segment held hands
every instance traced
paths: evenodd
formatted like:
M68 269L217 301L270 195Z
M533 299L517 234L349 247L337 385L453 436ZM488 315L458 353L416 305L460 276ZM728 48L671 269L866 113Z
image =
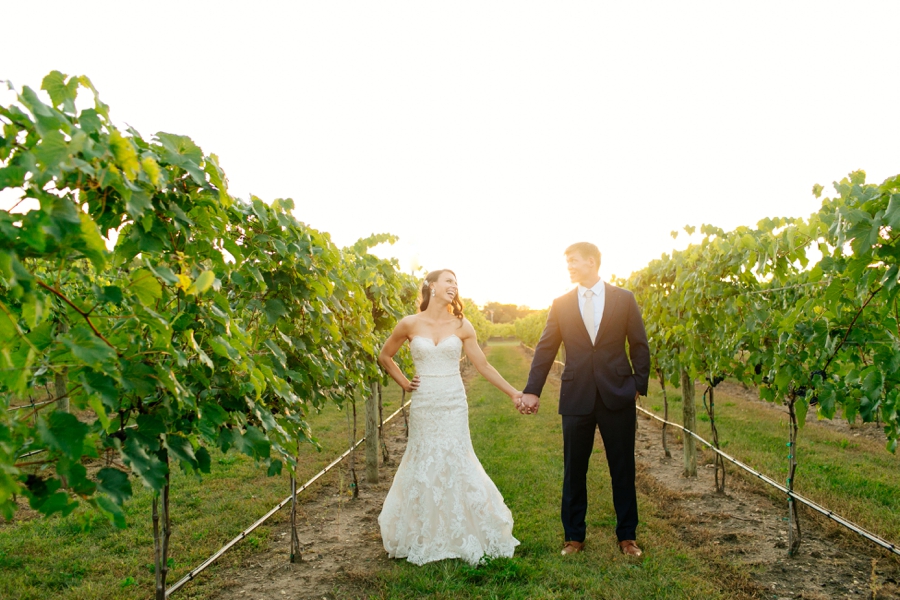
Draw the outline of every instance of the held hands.
M539 408L539 397L533 394L522 394L520 400L517 402L516 407L521 414L536 414Z
M420 385L420 379L418 375L413 377L413 378L403 389L408 393L414 392Z
M513 400L516 410L520 410L522 394L523 393L517 390L509 396Z

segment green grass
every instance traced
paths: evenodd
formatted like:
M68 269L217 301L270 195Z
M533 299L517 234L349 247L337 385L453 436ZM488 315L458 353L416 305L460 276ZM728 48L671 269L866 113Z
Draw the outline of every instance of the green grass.
M795 478L795 491L890 541L900 542L900 456L886 451L884 443L861 436L855 437L818 423L814 411L810 411L806 425L799 432L797 446L798 469ZM775 411L772 405L730 396L722 392L716 392L716 422L721 447L731 455L782 484L786 481L788 469L789 422L787 414ZM669 393L669 416L671 421L681 423L682 400L680 395ZM661 416L662 396L657 385L652 384L648 405ZM783 494L761 483L752 475L745 479L769 491L773 497L786 501ZM710 441L711 435L708 425L698 426L698 434ZM698 418L707 416L700 402L701 388L697 387ZM744 477L744 471L728 465L728 472ZM704 450L702 460L712 462L712 451Z
M86 600L146 598L153 594L153 545L151 523L151 494L134 481L135 496L126 506L128 528L119 531L88 509L80 510L68 518L34 516L28 509L21 511L14 522L0 524L0 599L42 599ZM169 586L255 521L290 494L288 473L270 478L251 458L232 452L227 454L213 453L212 473L201 478L176 471L172 477L171 505L173 528L170 553L172 567L168 578ZM304 446L301 455L300 480L306 481L345 450L349 443L346 415L334 405L309 418L322 451L318 451L311 445ZM224 582L220 574L232 571L250 552L266 547L273 525L287 521L289 510L285 507L176 595L180 598L214 598ZM385 418L399 406L399 389L395 385L384 392ZM357 438L364 435L364 408L359 406ZM364 461L361 447L358 461Z
M372 593L383 598L588 598L609 599L650 598L661 599L704 598L735 598L733 586L736 576L729 567L700 554L681 541L682 537L667 520L667 508L661 500L640 495L641 524L638 537L647 554L642 564L631 563L618 552L608 472L602 450L596 448L589 473L590 504L587 517L588 533L586 553L572 557L559 556L563 540L559 509L563 466L561 423L556 404L558 389L551 379L544 391L540 412L535 416L523 416L515 411L509 399L478 376L468 386L471 430L476 453L505 498L515 518L514 535L522 542L512 559L497 559L475 569L460 561L443 561L418 567L398 559L379 575L379 587ZM516 386L523 387L530 362L513 346L492 344L489 349L490 362Z

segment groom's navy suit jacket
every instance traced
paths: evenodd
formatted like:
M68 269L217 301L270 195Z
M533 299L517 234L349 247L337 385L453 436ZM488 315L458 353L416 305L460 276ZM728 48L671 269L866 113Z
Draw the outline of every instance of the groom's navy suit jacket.
M596 340L592 343L581 316L576 289L554 300L549 313L547 323L535 351L525 393L540 395L561 343L565 345L565 367L561 376L559 415L586 415L594 412L594 404L598 393L605 406L612 410L634 406L636 393L647 394L650 369L649 348L639 308L632 293L606 283L604 308ZM626 353L626 339L629 347Z

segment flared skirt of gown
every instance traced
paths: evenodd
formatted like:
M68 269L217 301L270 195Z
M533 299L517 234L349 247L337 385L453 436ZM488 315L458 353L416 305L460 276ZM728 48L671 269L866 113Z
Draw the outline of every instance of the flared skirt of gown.
M404 558L417 565L450 558L459 558L475 566L487 557L511 557L519 541L512 536L513 521L511 513L496 486L484 470L473 449L468 424L468 409L462 379L457 375L422 376L419 389L413 394L410 408L408 444L378 519L385 549L391 557Z

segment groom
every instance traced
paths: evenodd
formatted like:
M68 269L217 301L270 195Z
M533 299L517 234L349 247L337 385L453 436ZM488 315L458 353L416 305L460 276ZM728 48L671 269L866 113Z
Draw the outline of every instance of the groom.
M543 332L535 351L529 377L520 406L522 414L535 413L539 407L539 397L561 342L565 347L565 367L561 376L559 411L562 417L565 466L561 510L561 517L565 534L564 555L581 552L584 548L587 501L586 477L596 429L600 429L612 482L613 502L617 518L616 532L620 549L626 555L640 557L642 552L635 542L638 517L635 483L635 463L634 450L636 419L635 404L638 396L647 394L650 367L648 343L639 308L632 293L603 282L599 275L601 257L599 249L590 242L578 242L565 250L571 282L579 284L576 289L554 300Z

